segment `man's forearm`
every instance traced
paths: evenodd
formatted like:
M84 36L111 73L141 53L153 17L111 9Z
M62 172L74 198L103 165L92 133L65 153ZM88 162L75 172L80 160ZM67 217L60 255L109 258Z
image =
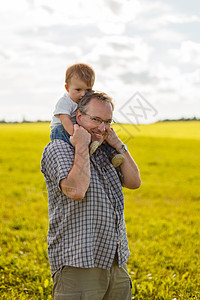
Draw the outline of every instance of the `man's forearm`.
M61 181L60 185L63 192L65 194L69 197L74 200L79 200L83 199L88 188L90 183L90 168L89 149L87 145L83 147L76 146L78 147L75 147L75 152L74 163L72 168L67 177L62 180Z
M139 175L139 170L135 162L128 151L126 151L121 154L123 155L125 159L121 166L120 166L123 177L123 183L124 187L126 187L130 189L135 189L139 187L141 183L140 174ZM114 148L118 151L122 149L123 145L123 143L116 134L112 127L111 128L107 137L107 142Z
M139 188L140 184L141 186L141 182L139 170L135 162L128 151L126 152L124 152L123 155L125 158L125 159L121 166L121 171L123 175L123 183L124 187L131 189L134 189Z
M139 187L141 183L140 174L137 165L132 157L128 151L122 153L125 159L121 166L121 171L123 175L123 183L124 187L131 189L135 189ZM123 144L121 141L117 141L119 142L116 145L116 150L118 151L122 148Z

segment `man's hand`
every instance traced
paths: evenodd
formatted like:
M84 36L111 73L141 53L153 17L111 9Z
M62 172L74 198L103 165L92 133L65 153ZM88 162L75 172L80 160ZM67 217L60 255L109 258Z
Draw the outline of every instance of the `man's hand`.
M74 127L74 132L73 136L70 137L70 141L74 147L79 146L88 146L90 144L91 140L91 134L85 129L77 124L75 124Z
M121 149L122 145L123 145L122 141L121 141L113 129L114 128L110 128L110 129L106 138L107 143L111 146L117 150Z

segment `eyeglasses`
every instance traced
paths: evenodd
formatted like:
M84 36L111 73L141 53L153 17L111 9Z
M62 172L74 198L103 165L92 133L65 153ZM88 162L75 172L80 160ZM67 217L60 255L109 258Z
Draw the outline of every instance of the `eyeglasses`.
M103 123L108 126L111 126L115 123L113 119L105 120L102 119L98 117L93 117L83 112L80 112L84 115L85 115L92 120L95 125L99 125Z

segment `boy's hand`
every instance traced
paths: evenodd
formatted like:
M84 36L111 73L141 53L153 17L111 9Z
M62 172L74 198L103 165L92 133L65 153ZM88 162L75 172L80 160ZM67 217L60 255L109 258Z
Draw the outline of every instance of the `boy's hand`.
M113 129L114 128L110 128L110 129L107 136L106 140L108 144L117 150L121 149L121 148L123 144L122 142L117 135Z
M70 140L71 144L75 147L79 146L80 147L88 146L90 144L91 140L91 134L85 129L77 124L75 124L74 127L74 131L73 136L70 136Z

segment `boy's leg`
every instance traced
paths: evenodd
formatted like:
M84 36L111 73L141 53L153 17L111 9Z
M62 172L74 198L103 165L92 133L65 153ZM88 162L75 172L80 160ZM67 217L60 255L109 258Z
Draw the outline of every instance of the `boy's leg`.
M51 140L58 139L60 139L66 142L72 146L71 142L70 141L70 137L69 133L65 130L62 124L61 124L57 126L52 130L52 131L50 135Z

